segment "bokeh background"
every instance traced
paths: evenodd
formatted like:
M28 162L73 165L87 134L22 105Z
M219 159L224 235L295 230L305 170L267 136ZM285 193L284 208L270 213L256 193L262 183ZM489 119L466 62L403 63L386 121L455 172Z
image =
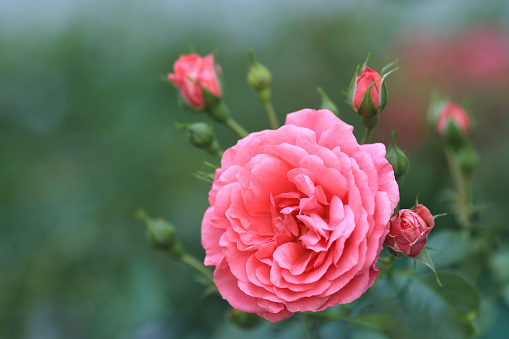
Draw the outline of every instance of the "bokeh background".
M357 136L362 132L359 118L344 103L344 94L356 66L371 52L370 67L377 69L399 57L401 69L388 78L389 100L374 137L387 144L392 129L399 130L398 145L407 150L412 166L401 189L403 207L412 207L416 194L435 213L451 211L443 196L451 186L444 157L428 130L425 115L431 91L437 90L466 105L475 123L474 143L482 161L474 174L475 200L484 207L478 223L508 225L509 121L509 3L505 0L376 0L312 1L297 0L135 1L1 0L0 15L0 338L227 338L268 336L272 333L268 324L253 332L243 331L223 320L227 304L216 296L205 296L193 270L152 249L145 239L144 225L133 216L140 206L152 216L162 216L174 224L187 251L201 259L205 256L199 240L201 217L207 206L208 185L192 176L192 172L207 170L203 160L218 164L218 160L189 145L184 132L174 127L174 122L207 121L207 116L188 113L179 107L175 90L163 79L179 56L192 48L203 56L217 49L225 80L227 102L235 119L251 131L269 128L263 107L246 84L247 50L253 48L258 59L273 72L273 101L281 122L287 112L321 106L316 88L320 85L339 106L342 118L355 126ZM507 331L508 303L498 299L486 338L502 338ZM218 124L215 130L224 149L236 143L235 134ZM301 332L294 327L278 332L278 337L299 338ZM444 217L443 225L454 225L454 217Z

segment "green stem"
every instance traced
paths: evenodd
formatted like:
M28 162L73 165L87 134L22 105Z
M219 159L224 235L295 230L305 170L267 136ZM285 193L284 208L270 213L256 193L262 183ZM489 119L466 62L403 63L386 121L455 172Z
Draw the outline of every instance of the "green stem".
M269 117L270 123L272 129L278 129L279 127L279 125L275 111L272 104L271 104L270 100L263 100L263 102L264 104Z
M364 133L364 134L361 144L365 144L368 143L371 133L373 129L374 128L365 128Z
M249 133L240 125L232 118L230 116L225 122L225 124L242 138L246 137Z
M457 158L453 152L446 150L445 153L448 163L455 188L457 193L456 202L456 207L458 216L458 220L461 225L466 228L471 227L470 191L470 183L469 176L465 174L461 171L460 165Z
M208 281L212 283L213 286L215 286L214 284L212 272L206 267L198 260L194 257L188 254L184 253L180 258L181 261L189 266L193 268L203 275Z

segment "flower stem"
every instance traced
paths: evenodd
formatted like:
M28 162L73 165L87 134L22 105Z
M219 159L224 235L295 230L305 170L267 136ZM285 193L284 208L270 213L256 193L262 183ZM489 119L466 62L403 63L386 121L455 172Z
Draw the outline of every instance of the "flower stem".
M470 185L469 175L464 173L461 169L458 159L452 151L445 150L445 153L457 195L456 200L456 208L458 216L458 221L462 227L468 228L471 226Z
M364 134L361 144L365 144L368 143L371 133L373 129L374 128L365 128L364 133Z
M270 100L262 100L264 104L269 117L270 123L272 129L278 129L279 127L279 125L275 111L272 104L271 104Z
M242 138L246 137L249 133L239 124L232 118L230 116L225 122L225 124Z
M212 272L208 269L198 260L194 257L188 254L184 253L180 258L181 261L189 266L193 268L203 275L206 279L214 285L213 277Z

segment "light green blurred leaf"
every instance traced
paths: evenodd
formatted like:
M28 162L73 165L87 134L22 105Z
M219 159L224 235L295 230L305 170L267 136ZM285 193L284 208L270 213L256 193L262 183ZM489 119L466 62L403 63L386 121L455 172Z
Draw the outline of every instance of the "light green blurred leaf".
M504 249L494 253L491 258L490 263L490 267L496 279L500 282L509 284L509 249Z
M480 298L478 293L471 283L461 276L455 273L443 271L439 272L443 287L437 285L432 274L416 274L404 271L396 273L396 281L404 291L402 307L407 311L405 322L412 330L416 338L474 338L478 333L478 328L474 321L479 312L480 306Z
M364 327L367 327L381 333L386 334L388 338L395 339L407 339L411 337L411 332L409 328L405 325L403 321L386 313L376 313L374 314L360 314L352 318L350 322L351 324L360 325ZM385 338L386 336L380 336L380 338Z
M427 246L437 250L428 253L435 266L438 269L456 264L462 261L468 253L470 242L470 240L466 234L453 230L441 230L437 232L431 232Z

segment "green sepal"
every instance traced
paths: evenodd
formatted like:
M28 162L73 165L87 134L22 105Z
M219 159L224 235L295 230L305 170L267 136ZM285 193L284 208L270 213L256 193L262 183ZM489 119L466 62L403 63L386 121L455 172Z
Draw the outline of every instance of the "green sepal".
M390 73L391 73L397 69L397 68L394 69L390 71L387 71L394 66L399 62L399 59L397 59L383 67L380 73L382 76L387 75Z
M446 213L440 213L442 214L433 215L434 220L440 217L445 216L448 214Z
M202 90L203 94L205 110L209 112L213 111L219 104L221 102L221 98L213 94L205 88L200 84L199 85Z
M433 263L428 253L426 248L423 248L414 259L415 260L420 262L429 267L433 272L435 276L437 284L442 288L442 284L438 276L437 272ZM415 266L415 261L414 262L414 268Z
M365 60L361 66L360 68L360 72L357 74L360 75L364 72L364 70L367 66L371 53L372 52L368 52L368 54Z
M359 67L361 66L357 65L357 67L348 88L346 95L347 99L346 101L352 108L356 113L358 108L353 105L355 92L356 90L357 84L356 80L358 76Z
M388 93L386 85L386 79L388 75L389 75L400 68L395 68L390 71L384 74L381 78L380 94L378 112L382 111L386 105L388 96Z
M444 143L451 148L456 152L459 152L465 144L466 141L464 136L457 124L451 119L448 119L446 125L445 131L443 136L441 137Z
M217 121L224 123L229 119L230 115L228 106L222 101L220 101L218 105L214 107L215 108L211 111L208 112L212 115L210 116Z
M321 96L322 100L320 109L326 109L332 112L337 116L339 116L339 110L332 100L330 99L321 87L318 87L317 90Z
M193 176L198 179L203 181L209 184L212 184L214 179L214 174L212 173L208 173L200 171L196 171L198 172L193 173Z

